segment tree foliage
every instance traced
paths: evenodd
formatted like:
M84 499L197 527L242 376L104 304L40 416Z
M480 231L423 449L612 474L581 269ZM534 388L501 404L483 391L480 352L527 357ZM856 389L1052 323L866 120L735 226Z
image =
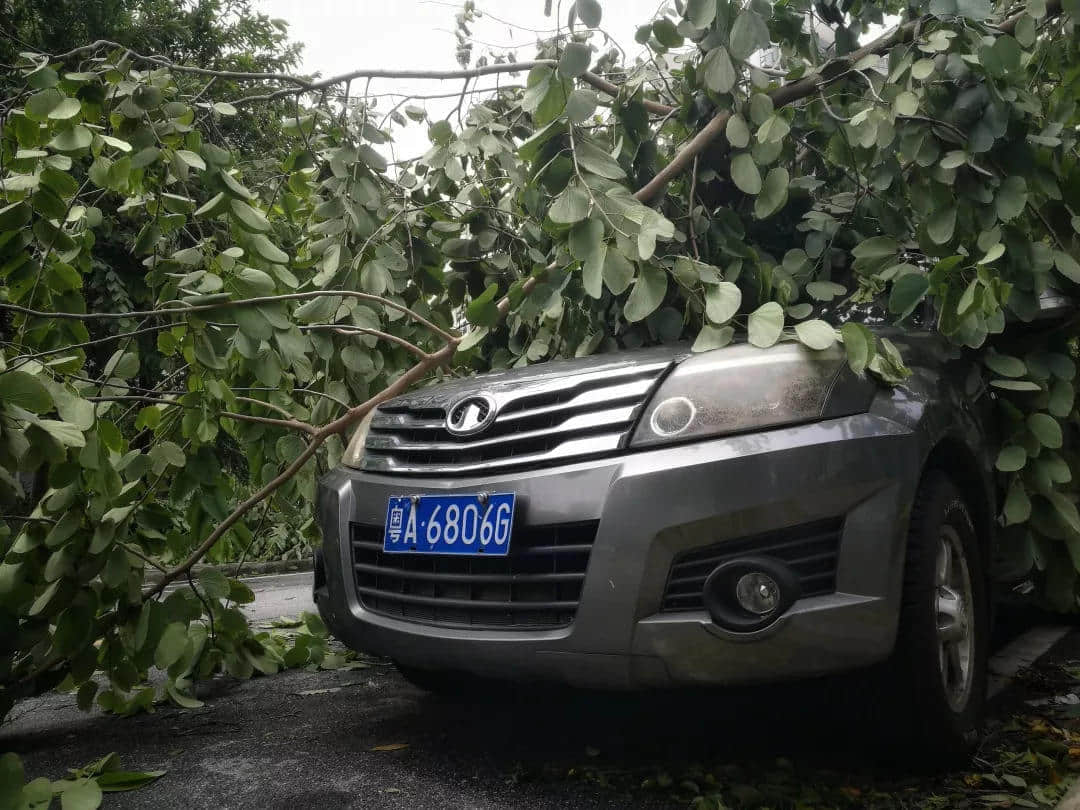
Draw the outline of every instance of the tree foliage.
M757 347L795 339L816 350L842 342L853 370L899 385L910 376L896 347L862 325L867 312L900 324L933 304L937 329L961 350L981 352L1001 411L1003 515L1014 549L1036 562L1054 604L1075 608L1080 524L1072 493L1073 323L1037 336L1024 330L1042 290L1079 284L1080 172L1076 147L1080 77L1075 1L1033 0L1023 7L937 0L923 5L691 0L637 29L646 57L630 62L600 34L601 4L577 0L567 24L526 64L484 57L476 68L448 73L467 82L456 115L432 121L417 103L381 108L376 98L338 92L371 70L319 81L266 70L236 71L99 43L62 56L24 49L6 83L0 151L0 405L0 702L58 683L77 690L82 706L96 698L95 669L108 676L99 704L123 712L145 707L156 695L140 685L150 665L168 672L165 695L184 705L193 680L222 670L243 676L315 660L317 644L286 648L265 634L252 635L235 605L251 597L242 583L190 571L218 542L249 540L248 512L279 502L311 504L317 463L336 464L344 435L380 400L441 374L500 368L687 338L696 351L721 347L742 334ZM137 260L140 307L102 307L94 267ZM277 136L267 149L228 139L229 124L266 109L276 111ZM420 159L395 163L394 132L426 125L432 147ZM525 84L473 97L467 83L479 76L515 71ZM242 454L244 482L222 474L223 446ZM146 565L162 568L159 585L143 582ZM886 34L867 42L868 27L885 24Z

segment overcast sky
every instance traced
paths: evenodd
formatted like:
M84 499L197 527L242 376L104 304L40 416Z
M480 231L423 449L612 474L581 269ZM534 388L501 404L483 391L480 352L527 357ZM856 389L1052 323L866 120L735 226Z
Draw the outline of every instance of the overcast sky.
M261 0L262 11L288 21L291 38L304 44L303 71L330 76L365 67L412 69L455 69L455 17L462 3L449 0ZM544 0L478 0L476 7L485 14L471 27L475 41L473 60L486 51L503 51L515 45L518 62L533 58L537 32L549 36L556 24L556 17L544 17ZM662 0L601 0L604 12L601 26L632 55L640 51L632 36L637 26L652 18ZM372 80L371 93L395 92L433 94L461 91L462 81L424 81ZM425 126L410 125L405 131L394 133L398 159L416 156L428 150ZM432 119L444 118L453 108L457 99L425 101ZM478 79L478 87L494 86L496 77ZM387 109L399 99L380 99L380 109ZM571 0L562 0L563 26ZM525 77L503 78L503 84L523 82ZM363 91L355 81L351 92Z

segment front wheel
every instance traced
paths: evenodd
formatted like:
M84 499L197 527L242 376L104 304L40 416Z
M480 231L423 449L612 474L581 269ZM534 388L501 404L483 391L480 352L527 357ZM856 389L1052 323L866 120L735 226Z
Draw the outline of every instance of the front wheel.
M898 725L905 742L941 765L971 755L982 728L985 699L989 637L989 606L983 559L970 513L959 489L944 473L931 469L922 479L911 514L897 645L890 668ZM909 694L914 705L906 704L902 697Z

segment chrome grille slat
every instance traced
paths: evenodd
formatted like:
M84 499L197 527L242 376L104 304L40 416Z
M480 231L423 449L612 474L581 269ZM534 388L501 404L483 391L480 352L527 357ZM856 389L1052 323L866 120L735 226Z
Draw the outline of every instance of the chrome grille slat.
M549 451L508 456L504 458L492 458L466 463L458 461L450 462L423 462L401 459L390 454L384 455L368 452L365 458L364 469L379 472L426 474L480 473L490 470L503 470L591 456L614 452L620 448L623 432L567 442Z
M517 383L510 372L470 381L458 381L400 397L378 407L370 425L362 467L370 472L429 475L465 474L542 465L616 452L624 445L654 386L672 361L667 358L658 361L653 354L638 362L619 361L599 370L555 373L564 368L552 364L552 373L537 372ZM448 415L468 396L484 394L497 410L490 424L466 436L451 431L446 424Z
M401 440L397 435L376 433L369 434L366 448L383 452L416 452L437 453L446 452L455 453L476 448L490 447L512 441L521 441L542 437L581 432L628 425L636 415L636 405L570 416L561 423L542 430L525 430L484 439L486 432L476 439L469 437L465 441L451 442L421 442Z

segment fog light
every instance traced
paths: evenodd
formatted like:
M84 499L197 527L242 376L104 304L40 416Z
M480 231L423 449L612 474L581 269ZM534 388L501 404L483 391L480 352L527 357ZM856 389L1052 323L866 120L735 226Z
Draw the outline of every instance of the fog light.
M718 565L706 579L703 590L703 599L707 612L717 625L736 632L752 632L770 625L782 616L800 596L801 590L799 579L791 567L779 559L761 556L733 559Z
M780 601L780 590L778 584L769 576L760 572L753 572L744 575L738 579L735 590L738 603L741 607L751 613L764 616L775 610Z

